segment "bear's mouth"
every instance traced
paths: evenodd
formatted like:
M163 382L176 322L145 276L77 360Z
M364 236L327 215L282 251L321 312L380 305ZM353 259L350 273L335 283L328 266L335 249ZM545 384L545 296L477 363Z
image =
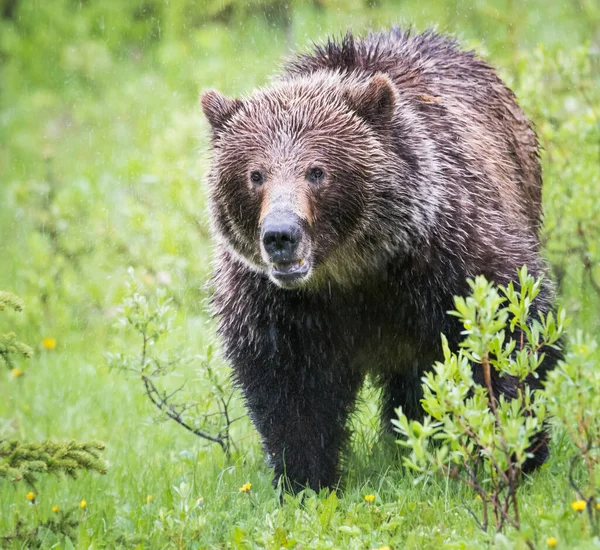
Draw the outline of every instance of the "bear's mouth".
M298 282L306 276L310 269L309 263L304 259L299 259L288 262L280 262L272 263L271 268L271 274L276 281L286 286L291 285Z

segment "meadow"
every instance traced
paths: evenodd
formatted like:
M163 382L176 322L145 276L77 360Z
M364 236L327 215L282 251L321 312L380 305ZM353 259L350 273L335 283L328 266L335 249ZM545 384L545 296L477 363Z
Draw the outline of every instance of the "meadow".
M402 465L400 448L377 434L377 393L367 386L352 422L355 432L340 490L292 496L273 488L258 438L236 390L231 388L208 306L212 249L204 180L209 160L209 133L198 103L200 90L215 88L232 95L248 93L274 76L288 52L351 29L357 34L395 24L450 33L496 66L534 122L543 148L545 225L542 239L551 277L557 282L558 302L570 316L569 341L580 332L590 339L600 338L600 4L595 0L549 2L542 0L404 1L321 0L307 1L161 0L0 0L0 288L23 298L24 312L0 311L0 333L13 331L34 349L34 355L0 371L0 441L82 440L103 442L107 473L84 472L76 479L41 474L34 487L0 478L0 548L391 548L395 549L460 548L600 548L600 538L585 515L572 508L577 498L568 478L573 448L563 432L555 430L550 461L521 487L521 531L483 532L470 512L480 513L473 491L441 476L417 476ZM161 396L183 388L171 398L187 427L224 434L222 407L226 401L231 422L227 452L169 418L151 403L138 364L147 344L159 368L151 378ZM39 526L66 510L75 522L70 537ZM160 312L148 325L157 337L150 340L126 319L151 315ZM583 467L571 472L583 486L588 482ZM27 527L16 537L17 514Z

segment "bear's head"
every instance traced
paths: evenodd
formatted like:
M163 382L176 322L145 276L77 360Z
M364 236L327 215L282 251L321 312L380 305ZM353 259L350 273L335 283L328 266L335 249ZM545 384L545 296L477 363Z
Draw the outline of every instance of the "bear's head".
M390 78L380 73L367 77L353 78L338 73L324 72L282 80L243 99L229 99L214 91L204 92L201 105L212 129L213 162L209 180L209 193L214 231L229 250L253 269L266 274L277 285L284 288L315 287L330 281L348 284L384 261L410 240L412 194L407 185L404 193L396 184L410 171L407 161L391 153L390 141L397 141L403 125L396 120L398 93ZM389 219L395 216L402 218L401 224Z

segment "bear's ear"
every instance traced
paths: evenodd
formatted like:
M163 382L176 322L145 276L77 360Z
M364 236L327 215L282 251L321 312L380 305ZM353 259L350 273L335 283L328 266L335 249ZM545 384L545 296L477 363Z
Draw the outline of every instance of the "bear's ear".
M238 99L229 99L218 92L213 90L210 90L203 93L201 97L201 103L203 111L209 122L212 128L214 137L216 137L226 124L232 117L242 106L243 102Z
M382 73L377 73L365 84L358 87L353 87L348 89L345 95L346 102L355 113L372 126L385 126L391 121L395 108L397 91L394 84L388 76Z

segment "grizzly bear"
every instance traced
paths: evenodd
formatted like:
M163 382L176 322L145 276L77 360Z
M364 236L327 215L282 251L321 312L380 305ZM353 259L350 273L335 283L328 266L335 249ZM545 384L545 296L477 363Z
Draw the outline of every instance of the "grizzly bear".
M524 263L535 277L545 273L538 236L541 220L541 175L536 134L512 93L487 63L460 49L456 42L432 32L416 34L395 29L358 40L349 33L340 41L333 40L289 61L280 79L242 99L229 99L212 90L202 94L202 107L211 127L213 158L208 180L212 226L217 241L214 306L226 354L278 481L284 474L294 488L336 486L341 452L349 437L347 421L367 373L382 390L382 423L388 430L398 405L411 417L421 417L421 377L442 355L440 332L456 349L461 339L461 323L446 313L453 308L453 296L468 294L467 279L480 274L501 285L513 280ZM547 279L537 300L538 311L551 309L552 289ZM508 378L494 377L495 391L514 397L514 383ZM543 435L530 462L532 467L544 461L548 452ZM555 364L558 354L550 349L540 370L542 374Z

